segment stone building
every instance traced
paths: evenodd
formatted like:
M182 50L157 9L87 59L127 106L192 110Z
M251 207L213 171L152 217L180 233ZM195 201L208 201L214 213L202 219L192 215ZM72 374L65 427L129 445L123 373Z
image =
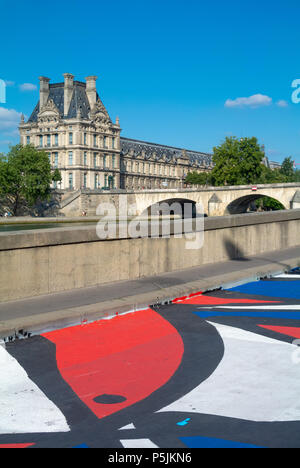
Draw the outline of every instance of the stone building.
M209 154L135 140L121 137L121 130L118 117L113 123L97 92L96 85L97 76L88 76L85 82L74 81L74 75L64 74L64 82L51 84L49 78L40 77L40 99L26 123L23 117L19 128L22 145L32 144L39 149L48 152L52 167L60 169L62 181L57 188L74 191L81 189L99 190L116 189L134 190L164 188L182 188L186 174L191 171L204 172L212 169L212 158Z

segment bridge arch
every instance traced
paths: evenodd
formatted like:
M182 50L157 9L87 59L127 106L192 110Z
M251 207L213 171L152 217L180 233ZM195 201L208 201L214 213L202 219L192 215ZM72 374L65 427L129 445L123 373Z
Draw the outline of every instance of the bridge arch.
M270 210L280 209L284 210L288 208L279 200L268 195L261 193L253 193L238 198L229 203L225 211L225 214L231 214L229 215L246 213L248 211L257 211L257 208L255 202L261 199L265 199L269 201L268 205L270 205Z
M142 215L155 216L177 216L183 218L194 218L204 213L197 213L197 204L195 200L184 198L170 198L156 202L149 206L143 211Z

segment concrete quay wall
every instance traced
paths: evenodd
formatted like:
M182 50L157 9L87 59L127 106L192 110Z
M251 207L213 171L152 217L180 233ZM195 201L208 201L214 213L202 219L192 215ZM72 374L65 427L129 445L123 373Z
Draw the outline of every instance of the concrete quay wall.
M180 238L175 235L177 231L173 228L170 236L131 238L127 234L120 236L118 232L114 237L106 240L100 240L97 235L95 226L68 227L31 231L23 231L0 234L0 302L11 301L19 299L126 280L148 277L184 269L236 259L247 261L247 257L298 246L300 251L300 210L295 210L248 214L223 217L209 218L204 219L204 243L202 248L194 249L187 249L188 235L192 232L188 227Z

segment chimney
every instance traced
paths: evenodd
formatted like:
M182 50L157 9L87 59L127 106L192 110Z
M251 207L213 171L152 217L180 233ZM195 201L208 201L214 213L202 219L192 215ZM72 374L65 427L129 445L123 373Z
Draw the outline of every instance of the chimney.
M74 83L74 77L72 74L66 73L62 76L64 76L64 116L68 115L70 105L73 93Z
M49 85L50 79L45 77L39 77L40 85L40 111L42 108L47 102L49 95Z
M97 76L90 76L86 78L86 92L90 106L91 109L93 109L96 103L97 97L96 84Z

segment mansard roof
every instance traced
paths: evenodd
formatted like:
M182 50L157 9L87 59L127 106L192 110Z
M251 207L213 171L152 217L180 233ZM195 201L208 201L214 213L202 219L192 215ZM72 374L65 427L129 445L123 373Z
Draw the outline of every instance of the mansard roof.
M195 151L185 150L181 148L174 147L153 143L121 137L121 151L124 156L131 153L133 157L137 157L143 153L147 159L151 158L155 154L158 160L164 158L168 161L173 162L180 158L184 158L187 157L191 163L196 165L203 166L212 166L212 155L205 153Z
M78 110L82 111L81 112L81 117L85 119L89 119L90 107L86 92L86 84L78 81L74 81L74 88L72 98L70 104L68 115L64 117L64 83L49 84L49 95L48 99L52 99L59 112L61 118L69 119L76 118ZM30 123L37 122L38 118L39 108L39 101L35 108L28 121ZM100 99L97 93L97 100Z

